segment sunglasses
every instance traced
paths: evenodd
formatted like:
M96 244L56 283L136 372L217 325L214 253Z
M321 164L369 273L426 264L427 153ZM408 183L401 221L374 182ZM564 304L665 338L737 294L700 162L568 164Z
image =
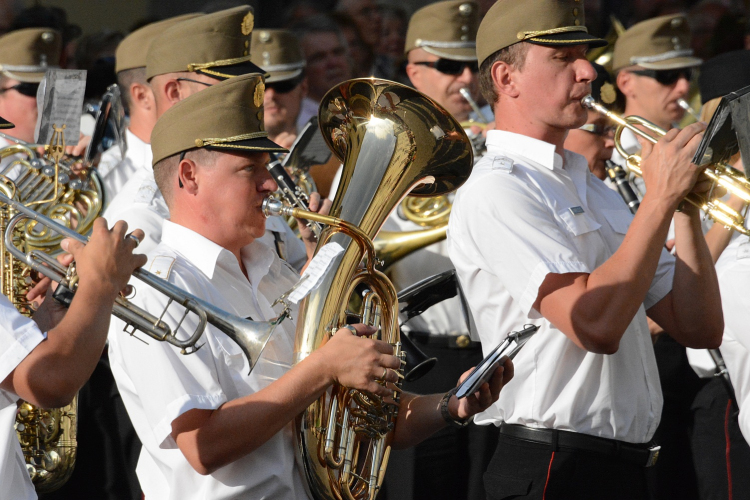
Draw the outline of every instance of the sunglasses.
M599 124L592 123L590 124L585 124L578 129L595 135L604 137L609 136L614 133L617 127L615 126L603 126Z
M413 64L426 66L435 69L443 74L454 75L460 75L467 66L471 72L475 74L479 70L477 61L461 61L449 59L442 59L442 58L435 61L430 61L414 62Z
M285 94L290 92L296 88L301 82L303 78L299 77L288 80L276 82L269 83L265 84L267 89L273 89L275 93L281 94Z
M645 76L654 79L659 83L663 85L671 85L677 82L682 77L689 81L691 80L693 71L692 68L678 68L680 69L664 70L650 70L652 69L634 70L630 72L641 76Z
M10 90L14 90L19 93L26 96L31 97L36 97L39 85L39 83L20 82L20 83L10 87L0 89L0 94L4 93Z

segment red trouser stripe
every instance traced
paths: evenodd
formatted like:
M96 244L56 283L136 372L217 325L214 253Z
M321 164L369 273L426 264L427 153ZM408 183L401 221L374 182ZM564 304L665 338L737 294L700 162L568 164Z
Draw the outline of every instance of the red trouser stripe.
M554 451L551 456L551 457L548 468L548 472L547 476L543 493L543 497L542 500L546 500L546 492L550 477L552 464L554 459L555 453Z
M731 462L730 455L730 446L729 423L730 412L732 403L732 400L730 399L727 404L725 415L724 430L725 434L726 446L726 464L728 484L728 500L733 500L732 487Z

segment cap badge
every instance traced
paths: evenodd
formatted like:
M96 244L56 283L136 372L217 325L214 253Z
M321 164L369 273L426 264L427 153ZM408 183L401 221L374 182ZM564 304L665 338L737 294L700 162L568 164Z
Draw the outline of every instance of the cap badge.
M604 103L609 104L613 103L616 99L616 92L614 86L608 82L605 82L602 86L600 90L601 98Z
M263 105L265 86L263 82L259 82L255 87L254 96L254 103L255 107L259 107Z
M54 34L51 32L45 32L41 34L41 40L47 43L51 43L54 39Z
M677 17L677 18L672 19L670 24L672 28L677 28L681 26L682 24L683 19L681 17Z
M267 43L270 39L270 33L267 31L261 31L259 34L259 40L264 43Z
M254 17L252 12L250 12L243 18L241 26L241 30L243 35L250 35L253 29L254 25Z

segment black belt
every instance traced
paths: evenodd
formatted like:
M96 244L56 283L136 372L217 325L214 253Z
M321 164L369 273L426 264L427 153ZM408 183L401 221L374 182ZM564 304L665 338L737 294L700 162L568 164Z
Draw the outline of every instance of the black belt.
M550 445L554 449L563 448L598 453L617 457L624 461L646 467L651 467L657 462L660 446L649 443L641 444L635 444L573 432L549 429L532 428L521 425L517 425L502 423L500 427L500 433L511 437L530 442Z
M411 340L422 345L426 345L456 349L481 349L481 342L472 341L469 336L465 334L459 335L437 335L426 332L410 331L406 333Z

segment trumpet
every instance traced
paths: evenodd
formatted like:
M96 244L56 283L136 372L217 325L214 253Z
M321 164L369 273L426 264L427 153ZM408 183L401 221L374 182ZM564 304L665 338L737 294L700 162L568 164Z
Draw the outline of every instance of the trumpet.
M282 298L275 302L284 304L284 311L271 321L258 322L236 317L203 300L196 297L143 269L136 269L133 276L168 297L169 301L161 315L157 317L132 304L124 297L118 297L114 303L112 314L126 323L125 331L132 336L138 330L157 340L166 342L180 348L182 354L191 354L202 346L196 346L207 325L211 324L225 334L237 344L247 357L251 370L255 365L267 342L277 326L289 316L289 310ZM69 303L77 286L78 278L75 272L75 263L66 269L57 260L43 252L35 250L25 253L16 246L14 239L14 228L24 219L31 219L30 224L44 226L49 230L85 244L88 239L72 230L0 193L0 203L7 205L18 213L10 219L5 231L4 240L7 251L30 268L60 284L56 293L58 300ZM172 302L184 307L185 311L174 330L162 320ZM177 332L189 313L197 314L199 322L188 339L183 340L177 337Z
M621 117L596 102L590 94L582 99L581 103L584 108L594 110L616 122L617 126L614 137L615 147L619 154L625 158L629 171L638 176L642 176L640 155L628 153L622 145L621 138L623 131L627 129L654 144L667 132L655 124L638 116ZM700 196L690 192L686 197L686 201L704 211L708 217L726 227L750 236L750 230L744 227L745 217L718 199L704 199ZM739 197L746 203L750 202L750 182L743 173L725 164L717 163L705 169L704 174L710 178L714 183L723 187L729 192ZM647 131L641 130L638 126L644 127Z

